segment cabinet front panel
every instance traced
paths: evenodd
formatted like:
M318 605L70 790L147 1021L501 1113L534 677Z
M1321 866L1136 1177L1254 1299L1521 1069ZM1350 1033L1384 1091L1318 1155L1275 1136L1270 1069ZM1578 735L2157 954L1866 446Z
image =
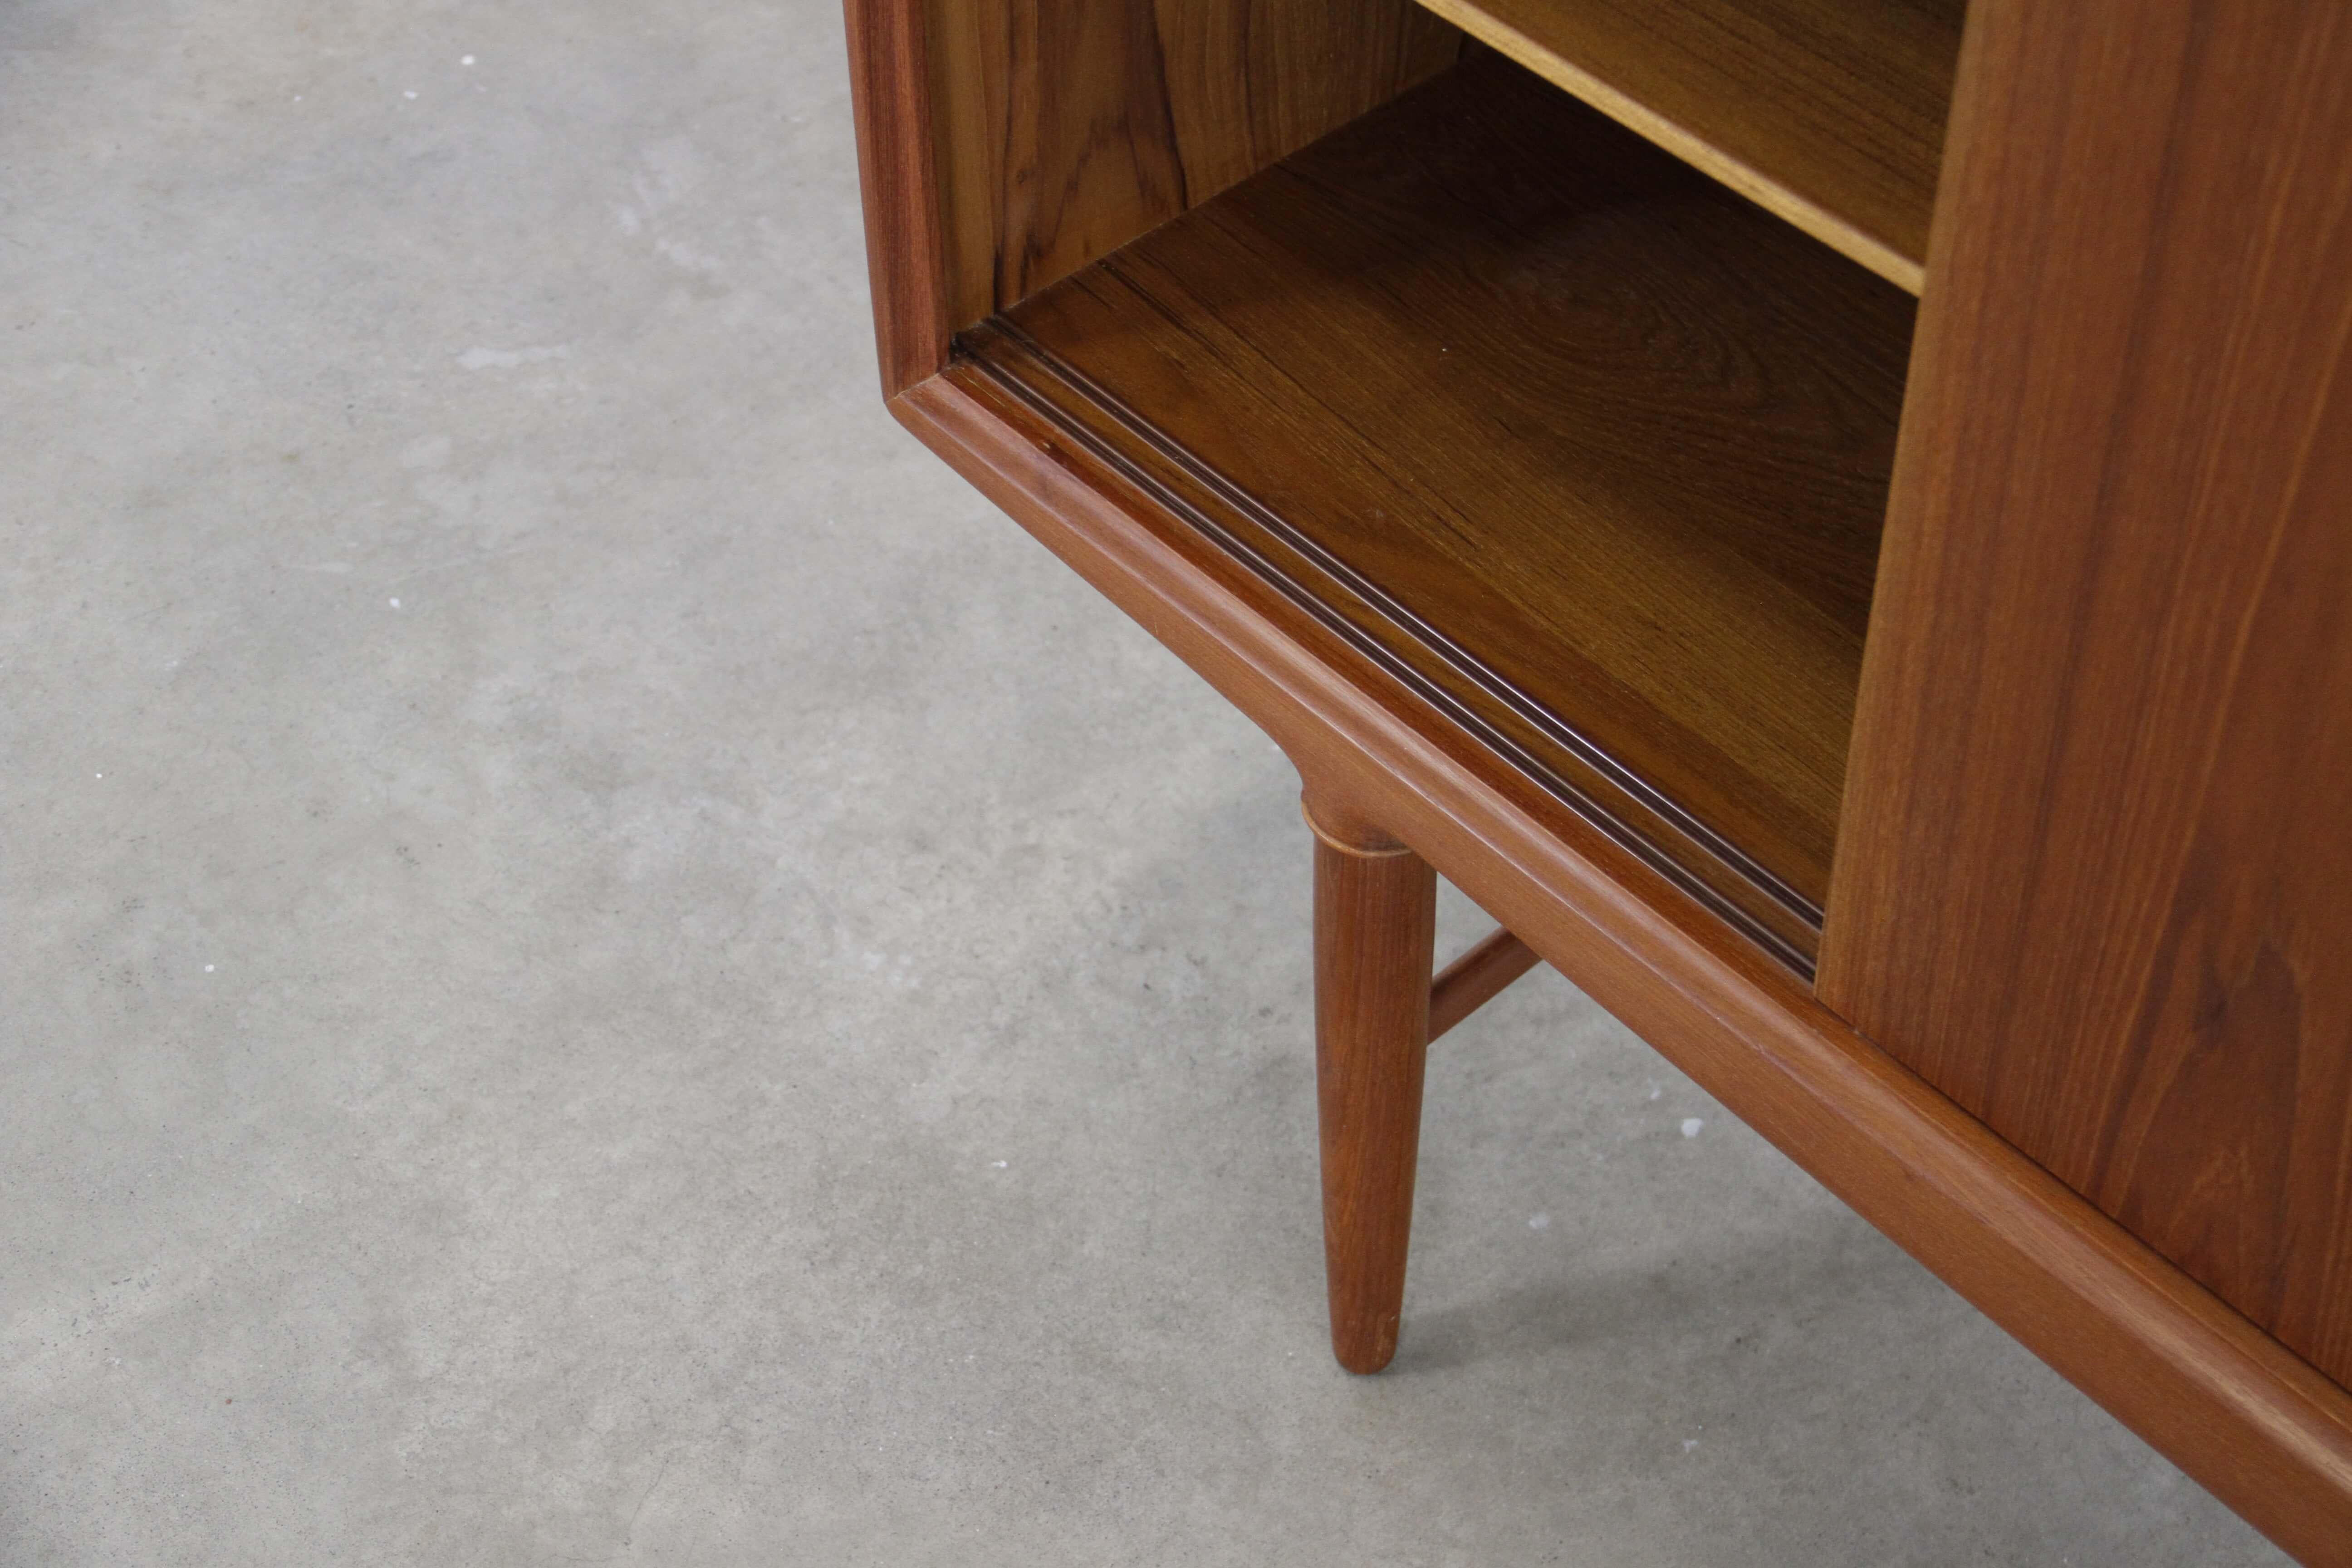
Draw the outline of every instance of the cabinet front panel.
M2352 6L1979 1L1961 68L1864 667L1823 943L1818 994L1922 1075L2337 1381L2352 1381Z

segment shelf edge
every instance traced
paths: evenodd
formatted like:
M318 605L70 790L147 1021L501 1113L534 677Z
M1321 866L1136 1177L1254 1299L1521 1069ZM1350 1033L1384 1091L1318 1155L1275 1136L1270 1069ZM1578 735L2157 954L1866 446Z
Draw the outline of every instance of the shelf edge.
M1604 114L1915 297L1923 292L1925 259L1910 258L1880 238L1716 146L1704 137L1630 96L1525 33L1465 0L1417 0L1425 8Z

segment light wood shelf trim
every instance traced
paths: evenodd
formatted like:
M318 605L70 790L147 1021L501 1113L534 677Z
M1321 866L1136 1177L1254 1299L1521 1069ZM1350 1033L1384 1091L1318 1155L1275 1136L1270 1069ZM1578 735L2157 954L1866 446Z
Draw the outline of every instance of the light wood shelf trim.
M1567 38L1542 37L1470 0L1419 0L1432 12L1876 274L1916 296L1924 285L1927 225L1934 190L1933 171L1913 171L1906 234L1890 233L1895 223L1874 223L1862 216L1869 202L1839 200L1832 190L1799 188L1811 183L1769 166L1771 160L1739 153L1727 147L1726 131L1736 123L1735 113L1727 113L1717 126L1702 123L1700 115L1673 113L1618 85L1624 61L1562 53ZM1664 5L1654 26L1673 26L1677 5ZM1504 5L1529 21L1543 6ZM1583 0L1550 0L1564 10Z

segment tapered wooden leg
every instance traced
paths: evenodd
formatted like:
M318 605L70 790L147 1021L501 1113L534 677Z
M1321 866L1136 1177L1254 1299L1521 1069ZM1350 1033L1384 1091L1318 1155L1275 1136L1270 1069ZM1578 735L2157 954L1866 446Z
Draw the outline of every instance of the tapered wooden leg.
M1328 1289L1334 1354L1352 1373L1375 1373L1389 1363L1397 1343L1411 1222L1431 989L1435 874L1429 865L1399 843L1309 804L1307 819L1316 831L1315 925L1317 1052Z

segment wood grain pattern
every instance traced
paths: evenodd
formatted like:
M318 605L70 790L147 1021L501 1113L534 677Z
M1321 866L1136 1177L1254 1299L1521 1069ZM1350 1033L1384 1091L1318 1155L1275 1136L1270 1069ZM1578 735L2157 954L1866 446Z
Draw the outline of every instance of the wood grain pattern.
M946 363L950 330L944 290L939 194L932 157L928 53L919 0L845 0L845 16L877 354L885 395L890 397L936 371Z
M1965 0L1421 0L1432 10L1900 287L1919 292Z
M1446 966L1432 983L1429 1008L1428 1038L1433 1043L1541 962L1532 950L1509 931L1498 929Z
M1407 0L924 0L945 248L946 305L958 326L968 325L1082 266L1391 97L1457 57L1461 35Z
M2352 1399L1819 1005L1802 984L1625 847L1497 760L1446 717L1192 530L1190 523L969 367L955 367L895 400L894 413L948 461L1248 714L1310 773L1354 799L1570 978L2009 1331L2306 1564L2352 1566Z
M1808 241L1499 57L1485 55L1024 302L963 347L1179 494L1529 759L1722 899L1802 965L1823 896L1913 306L1905 295Z
M1815 999L1786 968L1733 934L1705 889L1560 795L1466 719L1441 682L1291 595L1202 522L1221 478L1177 448L1120 447L1088 420L1123 421L1127 405L1063 405L962 360L930 376L957 314L940 260L970 205L917 200L929 160L906 153L908 125L953 142L922 80L969 81L902 9L856 0L850 20L868 210L886 382L900 419L1252 716L1315 778L1448 877L1879 1227L2305 1563L2352 1564L2352 1397L2247 1316L2331 1366L2344 1333L2347 874L2340 782L2352 768L2343 620L2352 584L2338 497L2352 492L2352 397L2342 385L2347 330L2346 21L2322 6L1978 3L1958 94L1881 602L1893 607L1871 644L1854 784L1833 884L1825 994L1883 1003L1924 1026L1895 1046L2073 1170L2095 1205ZM1660 310L1633 337L1744 366L1738 343ZM1633 270L1596 319L1655 285ZM2142 1237L2231 1293L2223 1302ZM1950 863L1990 842L1970 876ZM1231 510L1266 507L1225 485Z
M1370 1374L1387 1366L1397 1346L1409 1247L1431 997L1429 975L1434 931L1435 874L1426 862L1385 834L1318 807L1310 783L1306 812L1314 834L1314 931L1317 1081L1328 1312L1334 1356L1349 1371Z
M1982 0L1972 25L1890 517L1821 973L1821 996L1941 1089L2328 1373L2352 1380L2352 8L2280 3L2038 5Z

